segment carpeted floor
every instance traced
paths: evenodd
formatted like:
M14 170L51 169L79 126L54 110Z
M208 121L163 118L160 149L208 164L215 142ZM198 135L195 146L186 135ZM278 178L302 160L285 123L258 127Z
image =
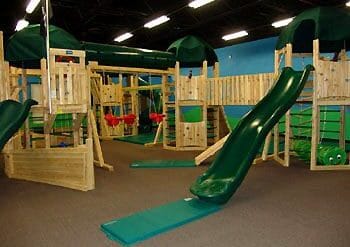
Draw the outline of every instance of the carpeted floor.
M0 168L0 247L81 247L119 246L118 244L107 239L99 229L101 223L145 209L190 196L188 189L192 181L208 167L165 169L132 169L128 166L133 160L150 159L192 159L196 152L177 152L165 151L158 147L149 149L139 145L113 141L104 141L102 144L107 162L115 165L115 173L96 168L96 190L88 192L80 192L49 185L8 179ZM141 243L139 247L163 247L167 246L200 247L258 247L350 247L350 172L310 172L302 162L293 160L291 168L283 168L272 162L253 166L239 190L221 211L201 220L194 222Z

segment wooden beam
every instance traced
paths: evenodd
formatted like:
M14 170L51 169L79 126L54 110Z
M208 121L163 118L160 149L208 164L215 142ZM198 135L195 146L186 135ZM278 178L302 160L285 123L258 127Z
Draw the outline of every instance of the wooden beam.
M215 154L218 150L219 151L227 140L230 134L228 134L213 145L211 146L200 154L195 157L195 163L197 166L201 164L204 161Z
M93 161L98 164L99 167L104 168L110 171L114 171L114 167L104 162L104 158L103 155L99 138L97 130L96 121L95 116L94 116L92 111L89 111L89 120L92 131L93 139L96 153L98 161Z
M102 71L116 73L132 74L137 73L142 73L158 75L167 74L173 74L174 72L175 71L171 68L167 69L168 70L152 69L138 68L128 67L112 66L108 66L98 65L98 63L90 62L91 69L94 71Z

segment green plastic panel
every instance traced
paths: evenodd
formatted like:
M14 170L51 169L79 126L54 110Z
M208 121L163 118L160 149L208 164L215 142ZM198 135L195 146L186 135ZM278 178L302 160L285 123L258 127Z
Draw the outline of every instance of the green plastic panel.
M8 100L0 102L0 117L1 115L0 122L0 152L6 143L19 129L28 116L31 106L38 104L36 101L29 99L22 104L18 102L12 100Z

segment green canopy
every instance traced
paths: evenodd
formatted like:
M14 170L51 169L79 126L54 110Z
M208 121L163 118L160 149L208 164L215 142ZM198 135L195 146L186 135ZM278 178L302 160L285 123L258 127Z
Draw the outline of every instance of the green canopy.
M176 57L177 61L179 61L182 67L201 67L204 60L207 60L209 66L215 65L213 64L218 61L217 56L213 48L207 43L203 40L197 37L189 35L175 41L168 47L167 51L174 53Z
M167 52L144 49L138 48L134 48L123 46L111 45L88 42L83 42L83 47L86 52L87 61L97 61L103 65L119 66L130 67L151 68L158 69L166 69L170 67L174 67L176 61L175 56L171 53Z
M9 38L6 48L5 57L7 61L12 62L24 62L37 61L46 56L45 41L43 37L40 33L40 24L30 25L22 30L17 32ZM50 30L50 47L53 48L71 49L78 50L82 48L80 42L73 36L64 30L56 26L50 25L49 32Z
M319 7L307 10L296 16L292 22L282 30L277 42L276 49L279 50L289 43L293 43L293 52L312 52L312 40L316 39L320 39L320 48L321 52L335 52L345 47L349 51L350 39L350 11L333 7Z

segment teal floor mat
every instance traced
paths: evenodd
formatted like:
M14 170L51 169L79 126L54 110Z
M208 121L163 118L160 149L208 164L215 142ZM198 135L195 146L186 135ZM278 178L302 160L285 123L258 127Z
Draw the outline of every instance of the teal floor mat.
M146 133L144 134L137 135L133 136L129 136L121 137L114 138L114 140L122 141L131 143L145 145L143 144L149 143L153 143L155 137L155 133ZM162 137L160 137L158 141L161 142L162 142Z
M220 206L195 199L190 198L188 199L184 199L167 204L154 208L139 212L126 217L110 221L101 225L101 229L107 236L107 237L124 245L131 245L149 238L161 233L165 232L208 215L218 211L221 207Z
M190 167L196 167L195 161L193 160L146 160L144 161L134 161L130 166L130 168L171 168Z

